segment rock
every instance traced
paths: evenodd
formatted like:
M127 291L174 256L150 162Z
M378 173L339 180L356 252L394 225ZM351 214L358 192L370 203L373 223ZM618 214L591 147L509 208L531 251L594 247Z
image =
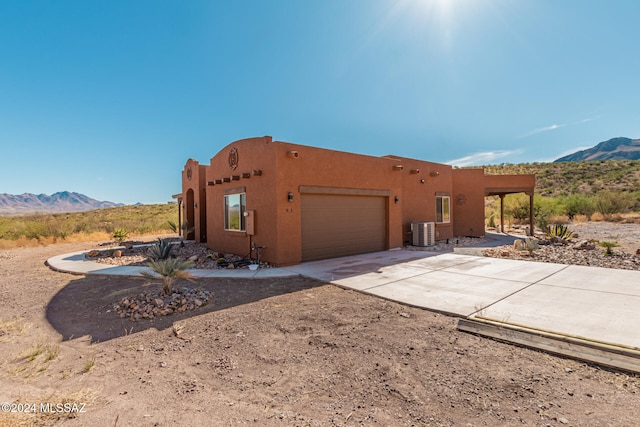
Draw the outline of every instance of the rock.
M525 245L524 241L520 240L515 240L513 244L514 249L517 250L523 250Z
M190 257L186 260L190 261L195 262L198 260L198 255L194 255Z
M595 249L595 242L588 240L581 240L573 245L573 249L580 250L591 250Z
M87 253L88 258L89 257L96 257L100 255L100 251L96 250L92 250Z
M568 424L569 422L566 418L562 417L560 418L558 418L558 422L560 422L562 424Z
M194 303L196 307L201 307L203 305L203 301L199 299L195 299L193 302Z
M226 267L229 269L235 269L235 266L232 264L230 264Z
M123 256L123 252L121 250L117 250L113 252L113 257L115 258L119 258Z

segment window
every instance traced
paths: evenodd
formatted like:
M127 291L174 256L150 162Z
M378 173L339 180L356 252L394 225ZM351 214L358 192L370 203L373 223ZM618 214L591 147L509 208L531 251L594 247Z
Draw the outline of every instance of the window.
M240 194L224 195L225 207L225 230L241 231L245 231L245 218L244 213L246 209L246 196L245 192Z
M436 196L436 223L450 223L450 196Z

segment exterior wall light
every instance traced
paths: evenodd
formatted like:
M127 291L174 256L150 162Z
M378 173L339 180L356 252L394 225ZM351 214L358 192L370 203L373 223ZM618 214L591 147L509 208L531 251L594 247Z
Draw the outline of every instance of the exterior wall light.
M287 156L291 158L295 159L299 158L299 152L294 150L292 150L287 152Z
M411 169L410 172L412 174L419 174L420 172L420 170L418 169Z
M399 197L396 195L394 199L395 204L398 204L399 202Z
M287 198L288 202L293 202L294 198L294 196L293 192L288 192L288 194Z
M194 202L194 209L197 209L198 206L196 202Z

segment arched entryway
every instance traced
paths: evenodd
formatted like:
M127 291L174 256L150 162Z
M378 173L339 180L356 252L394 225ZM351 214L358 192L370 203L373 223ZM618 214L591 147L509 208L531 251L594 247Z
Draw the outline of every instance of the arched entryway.
M194 225L195 227L194 202L194 193L193 189L189 189L186 193L186 200L185 204L186 208L185 219L187 222L187 226L185 230L183 230L183 234L187 240L194 240L195 236L195 232Z

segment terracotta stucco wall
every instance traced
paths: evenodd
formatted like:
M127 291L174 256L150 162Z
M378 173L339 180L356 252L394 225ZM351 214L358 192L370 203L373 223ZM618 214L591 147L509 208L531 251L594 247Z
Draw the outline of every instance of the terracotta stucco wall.
M485 232L484 219L484 169L453 169L452 179L453 183L453 190L451 203L455 210L455 217L453 231L454 236L484 236Z
M280 256L279 261L283 264L291 264L301 262L301 202L302 192L313 193L313 187L354 190L354 194L366 194L368 190L388 191L386 198L387 214L387 248L402 247L402 231L399 225L402 220L402 204L395 204L395 197L402 201L402 172L393 169L399 162L395 160L336 151L282 142L277 142L276 147L277 188L276 193L278 220L278 232L276 245ZM287 201L288 192L292 192L294 197L292 202Z
M188 220L189 226L194 228L194 231L188 235L185 230L182 234L184 238L192 238L199 242L206 240L206 190L206 165L200 165L198 161L189 158L182 172L182 198L183 204L182 213L183 221Z
M484 178L484 183L485 191L490 192L519 192L519 191L531 193L534 191L535 185L535 174L522 174L520 175L486 175Z
M401 163L403 167L401 174L402 180L402 197L400 201L403 213L401 223L396 224L401 230L405 244L411 244L411 222L436 222L436 196L452 196L451 167L447 165L407 158L392 157ZM453 227L451 223L436 223L436 239L444 239L452 237ZM451 205L451 222L456 217Z
M278 201L276 197L275 151L270 137L237 140L223 148L210 161L210 166L207 172L207 183L226 178L230 181L207 186L207 244L211 249L241 255L250 255L252 242L259 246L267 246L261 253L261 258L277 264L275 245L277 230L276 214ZM224 195L230 193L246 192L246 210L255 212L255 236L250 236L244 231L224 231Z

